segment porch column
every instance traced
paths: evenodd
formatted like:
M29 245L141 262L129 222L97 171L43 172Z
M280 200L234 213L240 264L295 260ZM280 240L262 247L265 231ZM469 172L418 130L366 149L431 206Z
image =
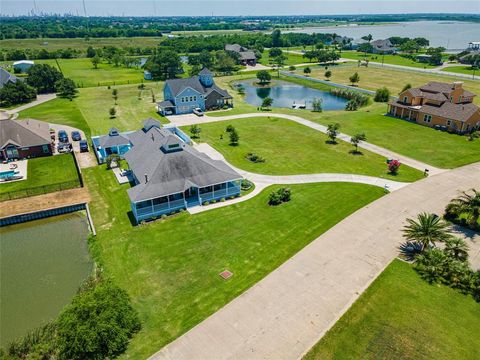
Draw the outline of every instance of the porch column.
M151 206L151 213L153 214L154 213L153 200L152 199L150 200Z
M171 207L170 208L170 203L169 196L171 195L167 195L167 201L169 210Z
M404 108L402 108L401 115L402 120L403 119L404 113Z
M230 182L226 182L226 196L228 196L228 186L229 188L228 183Z

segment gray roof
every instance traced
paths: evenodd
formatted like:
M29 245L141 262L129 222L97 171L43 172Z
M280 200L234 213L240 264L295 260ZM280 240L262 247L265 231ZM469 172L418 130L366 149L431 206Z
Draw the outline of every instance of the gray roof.
M147 131L152 127L156 127L160 128L161 126L160 122L159 121L154 119L150 117L150 118L145 119L143 128L146 132Z
M238 52L249 50L238 44L226 44L225 46L225 50L227 51L231 51Z
M3 149L7 144L12 144L18 147L28 147L44 145L51 143L49 128L49 124L45 122L32 119L27 119L23 120L0 120L0 149Z
M157 102L157 105L163 108L173 107L175 106L171 100L164 100L160 102Z
M130 143L129 139L125 136L119 133L117 129L115 128L111 128L108 135L101 136L98 141L99 141L99 145L104 148L106 148L125 145L129 145Z
M18 79L18 78L7 71L1 67L0 68L0 88L1 88L6 84L9 82L11 82L15 83Z
M252 51L244 51L239 53L240 55L240 59L245 60L255 60L256 58L256 56L254 52Z
M393 50L394 48L394 47L389 39L382 40L378 39L380 40L377 40L370 42L371 45L378 50Z
M169 131L162 128L153 127L147 131L140 130L130 135L133 146L124 156L135 176L141 182L127 191L132 202L147 200L181 192L193 186L202 187L241 179L241 176L222 161L213 160L206 155L196 150L183 142ZM179 145L178 151L167 152L168 145ZM148 182L144 181L147 174Z
M213 74L208 68L204 67L199 73L199 75L213 75Z
M171 79L166 81L172 92L173 96L176 96L189 87L201 94L207 96L214 90L220 93L222 96L230 98L231 97L227 91L219 87L215 84L209 87L205 87L200 81L198 76L193 76L193 77L181 79Z

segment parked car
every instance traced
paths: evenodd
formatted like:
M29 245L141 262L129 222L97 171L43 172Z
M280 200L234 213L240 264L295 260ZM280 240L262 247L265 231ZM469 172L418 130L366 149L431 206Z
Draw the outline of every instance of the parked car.
M64 130L59 130L58 133L58 138L59 142L64 143L68 143L68 135L66 131Z
M193 111L194 114L198 116L203 116L204 114L204 113L201 108L195 108Z
M57 146L57 151L60 153L67 153L72 152L73 148L71 143L67 142L65 143L59 143L58 148Z
M73 141L80 141L81 139L81 135L79 131L72 131L71 133L71 137Z
M87 140L83 139L82 140L81 139L79 143L80 151L81 152L87 152L89 151L88 144Z

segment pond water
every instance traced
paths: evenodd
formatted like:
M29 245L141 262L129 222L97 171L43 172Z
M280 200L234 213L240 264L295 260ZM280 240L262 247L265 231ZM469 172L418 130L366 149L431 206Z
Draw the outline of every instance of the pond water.
M452 51L460 51L466 49L469 42L476 41L480 41L480 23L461 22L449 21L414 21L380 25L355 26L351 24L347 26L323 27L315 27L291 30L288 32L315 33L335 33L342 36L347 36L356 40L371 33L374 39L383 39L394 36L408 37L412 38L419 37L424 37L429 40L431 46L436 47L440 46Z
M81 284L92 271L93 263L88 250L87 239L89 231L86 218L80 213L74 213L0 228L0 346L4 346L13 340L24 335L27 331L35 328L56 317L64 306L69 303Z
M343 110L348 100L333 95L328 92L315 89L283 81L274 81L271 85L263 86L257 85L256 80L248 80L235 83L243 86L245 89L245 101L250 104L256 106L260 106L265 98L269 97L273 99L273 107L292 108L293 104L306 104L306 109L312 109L312 100L320 97L323 101L322 106L323 110Z

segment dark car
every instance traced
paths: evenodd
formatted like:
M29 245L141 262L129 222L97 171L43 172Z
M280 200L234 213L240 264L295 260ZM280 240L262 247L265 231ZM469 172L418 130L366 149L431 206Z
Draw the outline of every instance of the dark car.
M64 130L59 130L58 133L58 138L59 142L63 143L67 143L68 141L68 135L66 131Z
M67 143L59 143L58 147L57 148L58 153L67 153L72 152L73 148L71 143L65 142Z
M80 141L81 139L81 135L79 131L72 131L71 133L71 137L73 141Z
M80 152L87 152L89 151L88 146L87 140L83 139L84 140L80 140L79 144L80 148Z

